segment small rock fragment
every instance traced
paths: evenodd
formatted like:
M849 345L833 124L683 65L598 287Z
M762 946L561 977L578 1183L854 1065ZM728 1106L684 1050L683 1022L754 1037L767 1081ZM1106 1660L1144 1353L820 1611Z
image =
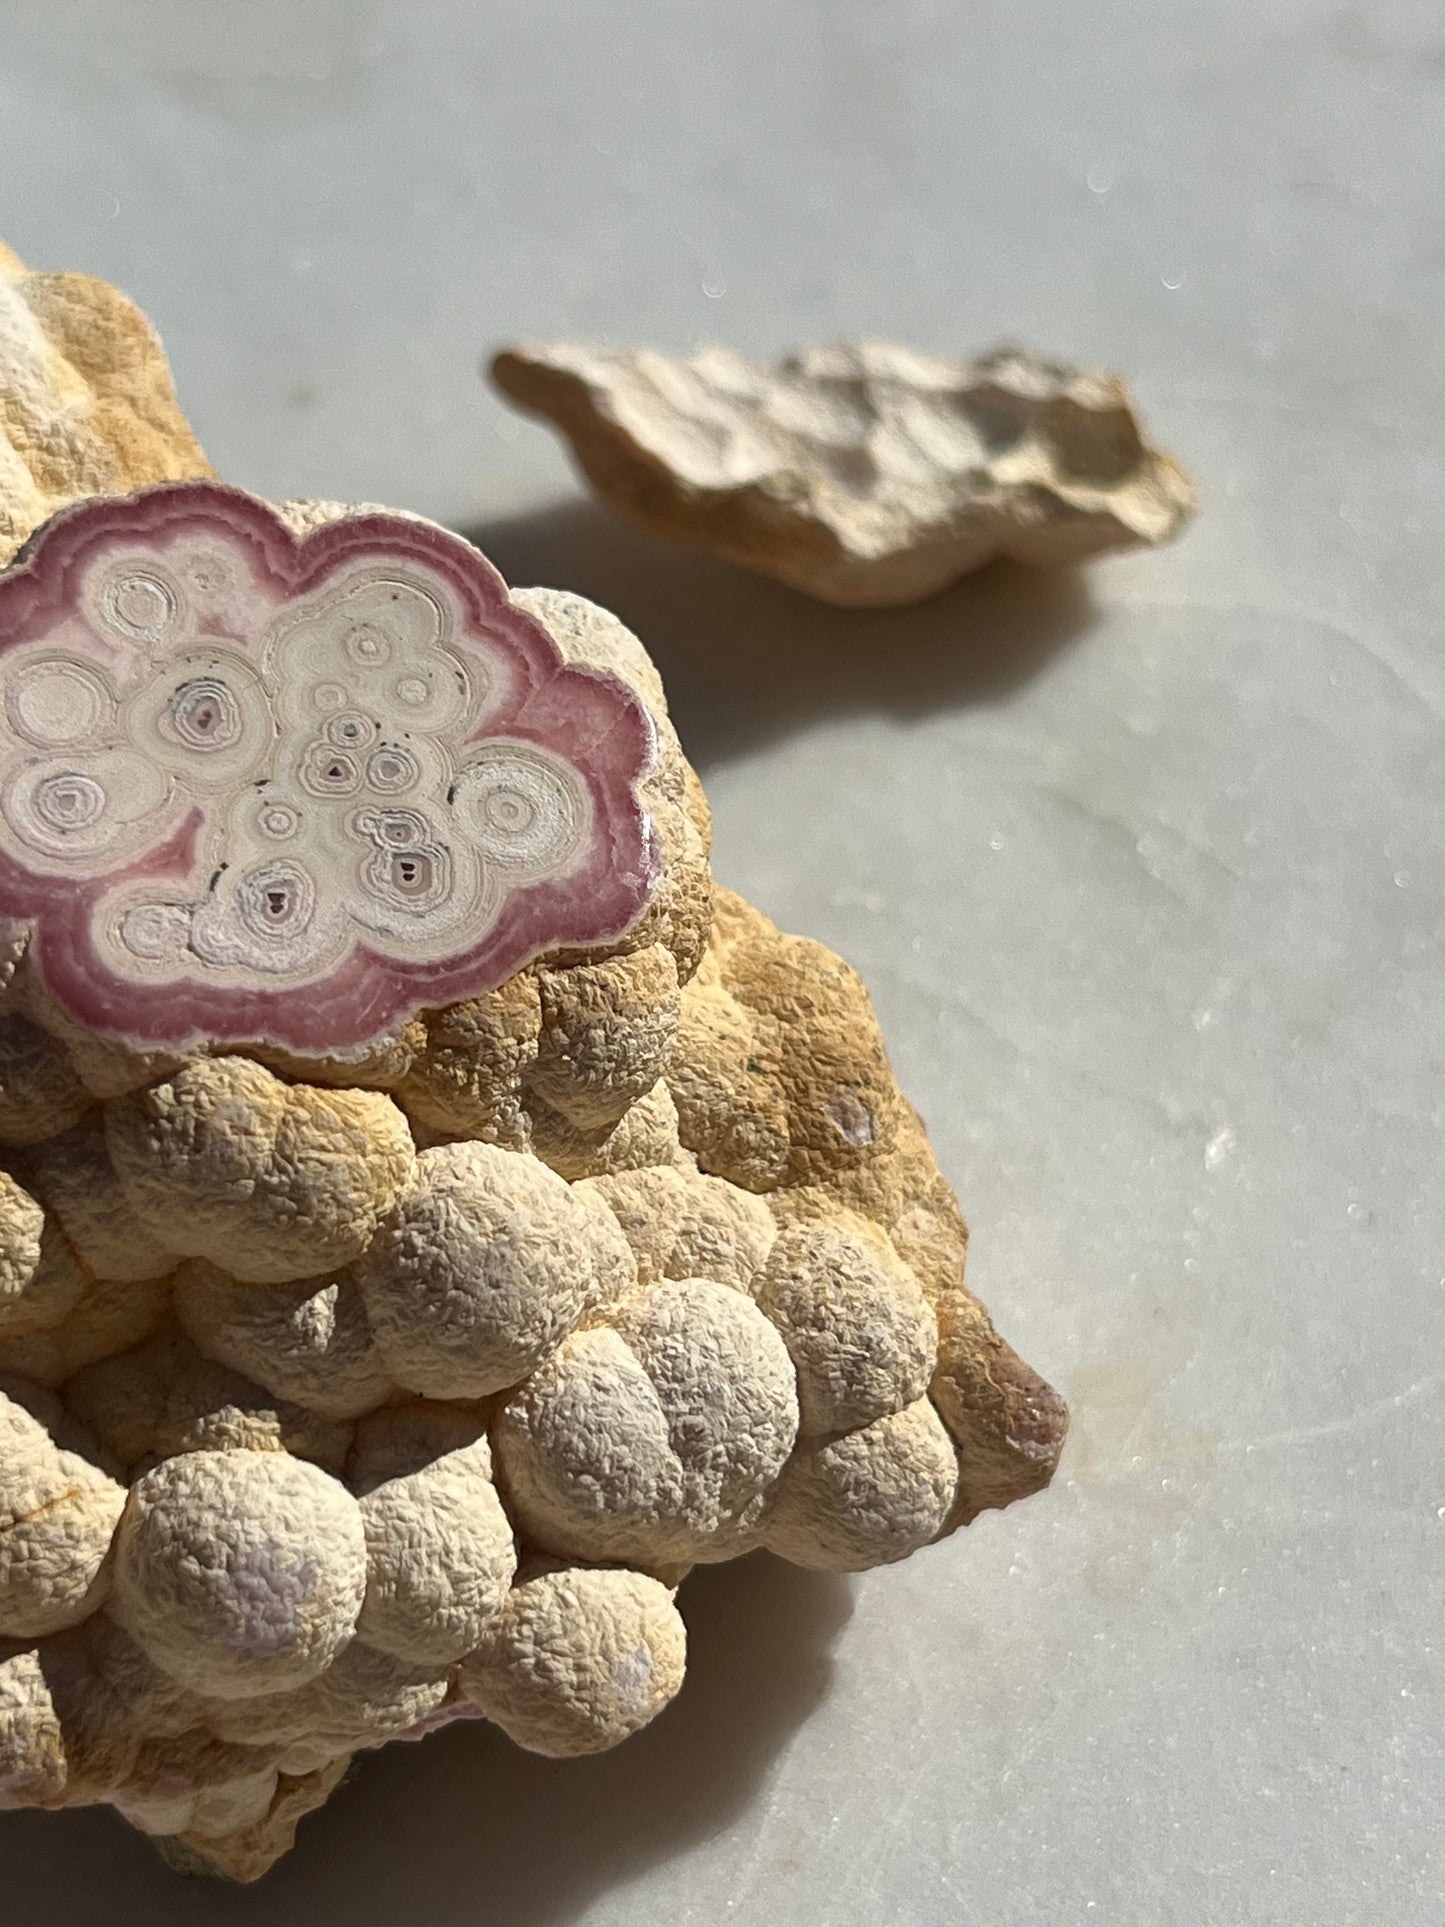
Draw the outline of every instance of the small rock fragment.
M970 361L926 354L884 342L860 341L818 347L767 365L716 347L685 357L563 343L502 350L491 364L494 381L517 404L557 424L586 475L610 506L651 533L712 547L728 560L838 605L881 606L918 601L1000 554L1033 564L1069 564L1109 549L1161 542L1177 532L1195 508L1192 484L1177 462L1145 445L1123 381L1007 347Z

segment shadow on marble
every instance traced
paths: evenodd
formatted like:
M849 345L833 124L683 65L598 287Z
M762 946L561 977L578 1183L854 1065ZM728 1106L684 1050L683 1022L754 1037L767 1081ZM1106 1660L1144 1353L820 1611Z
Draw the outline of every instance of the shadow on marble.
M632 1880L652 1864L720 1830L745 1811L779 1749L828 1694L833 1668L831 1650L852 1609L848 1582L759 1556L694 1573L680 1596L689 1632L689 1672L684 1692L656 1724L612 1754L571 1762L550 1762L516 1749L494 1729L468 1722L413 1746L394 1745L366 1759L324 1810L303 1822L294 1852L260 1883L247 1889L180 1877L165 1870L148 1844L105 1809L62 1815L0 1814L6 1927L91 1927L98 1919L174 1927L264 1921L267 1927L415 1927L470 1927L493 1919L514 1927L567 1927L598 1894Z
M905 717L997 699L1029 679L1090 625L1095 613L1082 572L1032 570L1007 562L994 563L924 603L901 609L843 611L736 568L707 553L645 536L590 502L572 501L462 530L516 586L541 584L574 590L612 609L642 638L664 677L675 722L690 758L704 774L711 767L827 716L880 710Z

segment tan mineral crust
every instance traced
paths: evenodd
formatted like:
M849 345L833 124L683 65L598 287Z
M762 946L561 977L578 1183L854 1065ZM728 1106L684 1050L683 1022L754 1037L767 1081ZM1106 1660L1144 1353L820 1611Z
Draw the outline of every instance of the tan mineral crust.
M969 361L926 354L886 342L858 341L820 346L766 365L714 346L682 359L658 353L563 343L503 349L491 364L494 381L517 404L552 421L565 434L586 477L613 509L652 534L710 547L730 561L837 605L882 606L917 602L999 555L1040 565L1068 565L1107 550L1161 543L1194 513L1194 487L1178 462L1146 445L1122 380L1110 374L1075 369L1011 347Z
M8 948L0 1047L0 1807L112 1804L181 1867L256 1879L361 1751L465 1717L488 1717L525 1748L565 1756L607 1749L653 1719L682 1685L686 1640L676 1595L690 1567L766 1548L803 1566L849 1573L899 1559L1049 1482L1065 1435L1063 1402L1001 1340L963 1281L967 1229L913 1111L895 1085L864 986L847 964L712 884L707 806L645 651L611 614L568 593L515 592L566 661L626 683L650 716L657 752L639 793L655 832L656 875L646 913L616 941L543 955L480 996L414 1013L366 1051L309 1059L270 1044L140 1051L75 1021L18 935ZM0 562L69 501L208 475L148 323L115 291L84 276L33 274L0 257ZM1171 497L1159 470L1130 511L1161 531ZM290 511L293 526L324 529L340 510ZM1129 446L1117 407L1105 440Z

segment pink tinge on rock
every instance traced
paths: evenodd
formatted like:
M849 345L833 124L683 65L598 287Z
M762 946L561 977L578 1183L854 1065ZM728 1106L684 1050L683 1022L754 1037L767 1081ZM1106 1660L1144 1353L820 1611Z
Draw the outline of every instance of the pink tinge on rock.
M464 540L423 521L381 512L352 512L299 537L267 503L232 487L197 481L80 503L47 523L0 582L0 917L29 927L31 964L57 1002L81 1025L141 1050L261 1041L307 1056L362 1052L417 1010L480 995L547 950L612 942L637 923L657 878L654 833L637 791L656 753L651 719L620 680L564 661L543 626L514 604L494 567Z
M390 1736L394 1741L417 1742L450 1725L465 1720L483 1720L488 1717L481 1707L463 1699L453 1699L424 1715L410 1726Z

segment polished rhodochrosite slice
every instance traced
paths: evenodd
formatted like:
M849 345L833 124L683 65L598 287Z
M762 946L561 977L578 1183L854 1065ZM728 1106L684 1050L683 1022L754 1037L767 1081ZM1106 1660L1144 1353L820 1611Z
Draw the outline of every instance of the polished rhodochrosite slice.
M84 503L53 518L0 582L0 913L32 926L31 962L54 997L82 1025L141 1048L259 1040L314 1055L359 1051L418 1008L444 1006L492 987L543 951L615 940L641 916L655 875L649 821L635 790L654 756L650 721L621 681L562 661L555 643L471 545L419 519L353 510L300 534L273 507L237 489L195 481Z

